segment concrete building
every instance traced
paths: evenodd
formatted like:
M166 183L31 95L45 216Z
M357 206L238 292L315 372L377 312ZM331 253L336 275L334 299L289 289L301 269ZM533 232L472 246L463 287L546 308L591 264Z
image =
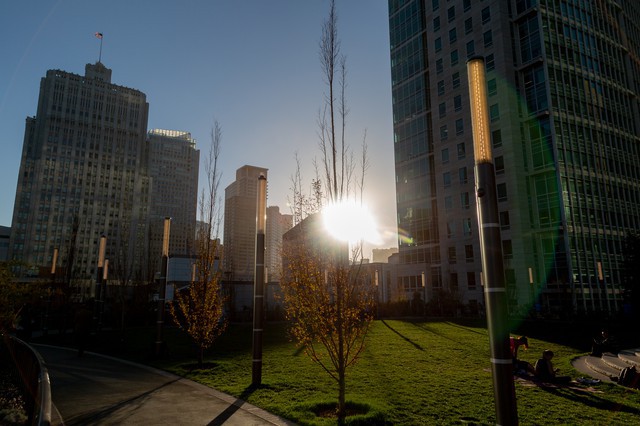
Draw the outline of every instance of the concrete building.
M394 254L398 253L398 248L393 248L379 249L372 249L372 263L387 263L390 256Z
M198 176L200 151L196 149L196 142L189 132L170 130L153 129L149 131L147 137L149 162L149 174L152 179L149 214L150 218L150 227L149 236L151 257L160 260L163 234L163 217L171 217L170 241L169 246L170 256L193 256L195 252L196 219L198 200Z
M145 93L111 83L111 70L98 62L86 65L84 76L58 70L49 70L41 81L39 98L36 116L27 118L13 217L9 257L27 262L30 268L21 272L23 276L36 276L40 267L50 265L54 248L59 248L58 266L66 270L66 278L74 282L90 282L96 278L99 236L107 235L106 257L110 259L110 273L128 260L129 267L139 266L148 255L147 250L150 186L145 139L147 127L148 107Z
M267 206L266 232L265 239L266 244L265 257L265 265L267 269L267 282L279 281L282 271L282 244L283 236L293 225L293 216L289 214L281 214L278 206Z
M246 165L236 170L236 180L226 187L225 192L224 223L224 247L223 266L225 273L225 278L230 281L253 281L255 269L255 248L258 177L262 175L266 176L269 169Z
M0 261L4 261L8 260L8 254L11 228L4 226L0 226Z
M429 288L457 292L466 303L482 303L481 269L474 185L474 165L466 64L466 58L479 54L485 58L493 150L506 281L511 312L525 312L533 308L554 314L621 310L622 250L626 232L640 228L640 61L640 3L632 1L488 0L389 0L394 136L400 265L415 265L413 276L399 276L399 285L412 287L418 280L416 272L425 269Z

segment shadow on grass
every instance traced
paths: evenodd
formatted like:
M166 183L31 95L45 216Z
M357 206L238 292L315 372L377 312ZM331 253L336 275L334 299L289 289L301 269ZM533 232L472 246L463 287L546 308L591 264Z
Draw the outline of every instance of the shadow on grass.
M221 413L208 423L208 426L221 426L236 412L245 404L247 398L262 386L260 385L251 385L246 388L234 402Z
M403 335L388 324L385 320L381 320L382 323L393 332L412 345L417 349L421 351L422 351L426 350L420 345Z
M555 396L562 397L576 403L580 403L597 409L615 412L627 413L640 415L640 409L619 403L616 403L605 399L598 396L592 392L586 390L582 390L574 387L560 386L555 387L545 386L538 386L538 388Z

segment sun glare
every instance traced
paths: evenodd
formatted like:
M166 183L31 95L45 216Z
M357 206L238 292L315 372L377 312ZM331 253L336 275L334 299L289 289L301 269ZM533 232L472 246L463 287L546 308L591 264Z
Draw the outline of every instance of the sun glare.
M337 239L351 243L365 241L374 244L379 244L381 239L373 215L365 205L357 203L353 200L349 200L338 203L331 204L325 207L322 212L324 225L330 235Z

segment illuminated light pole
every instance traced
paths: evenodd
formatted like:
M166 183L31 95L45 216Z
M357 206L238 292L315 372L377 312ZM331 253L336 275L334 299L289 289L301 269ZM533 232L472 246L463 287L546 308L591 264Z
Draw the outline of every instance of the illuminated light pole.
M97 330L99 330L101 325L98 321L98 315L101 310L102 298L102 287L103 271L105 256L106 246L106 242L107 238L104 234L100 237L98 258L97 267L97 277L95 295L94 322L96 326Z
M101 330L102 326L102 322L105 302L107 285L108 271L109 259L104 259L103 265L103 269L101 279L101 292L100 290L101 297L101 301L99 309L98 324L98 329Z
M476 195L482 264L485 280L484 292L485 292L488 327L491 350L491 363L497 424L505 426L518 424L517 409L513 376L513 366L509 343L507 300L496 191L495 172L491 149L490 126L488 110L484 58L474 57L468 60L467 64L474 150Z
M58 248L54 248L52 256L52 263L50 272L51 280L50 285L47 292L47 299L46 303L44 320L42 330L43 337L48 335L48 320L51 302L51 292L54 287L55 281L56 266L58 255Z
M257 386L261 384L262 364L263 333L264 321L264 292L265 270L264 260L265 254L266 197L266 189L267 181L265 175L260 175L258 179L258 183L256 233L256 252L255 265L254 288L253 329L253 346L252 379L252 385Z
M424 315L426 318L427 314L426 305L427 301L426 300L427 296L426 283L426 278L424 270L421 274L421 284L423 291L423 295L424 301L423 299L424 311Z
M162 350L163 344L162 337L164 318L164 314L168 269L169 243L171 219L170 217L165 217L164 222L161 269L159 283L159 290L157 312L157 327L156 350L156 356L162 355Z

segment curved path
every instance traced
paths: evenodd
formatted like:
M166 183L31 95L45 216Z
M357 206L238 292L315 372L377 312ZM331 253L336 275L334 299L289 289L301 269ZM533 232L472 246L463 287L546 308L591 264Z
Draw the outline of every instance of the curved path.
M242 425L292 425L292 423L234 397L172 374L146 366L89 352L78 358L76 350L43 345L32 345L45 360L50 376L52 395L52 425Z

